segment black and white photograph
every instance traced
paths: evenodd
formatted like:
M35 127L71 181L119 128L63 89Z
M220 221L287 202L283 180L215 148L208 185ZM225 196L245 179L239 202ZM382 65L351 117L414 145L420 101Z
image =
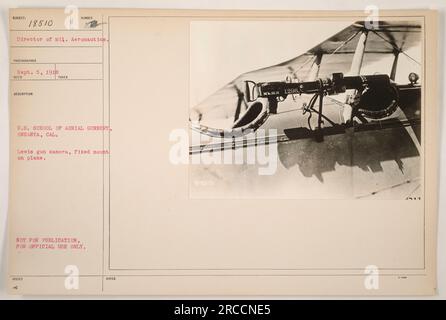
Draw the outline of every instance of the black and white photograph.
M419 199L422 195L422 164L419 156L423 154L422 114L423 66L423 20L366 20L360 21L314 20L310 17L302 20L194 21L190 27L190 167L190 198L201 198L368 199L383 199L394 200Z

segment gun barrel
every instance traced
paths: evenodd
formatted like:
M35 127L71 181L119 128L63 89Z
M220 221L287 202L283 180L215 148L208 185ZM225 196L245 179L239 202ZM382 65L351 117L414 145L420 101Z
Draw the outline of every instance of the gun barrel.
M252 81L246 82L248 100L252 101L254 89L256 92L256 97L262 97L266 98L273 97L285 97L291 94L308 94L317 93L322 91L330 95L344 92L348 89L361 89L365 87L388 86L390 85L390 80L389 76L384 74L374 75L352 76L345 76L341 73L334 73L331 78L319 79L315 81L298 82L294 83L282 82L264 82L255 84L254 88L250 88L249 85L253 83Z

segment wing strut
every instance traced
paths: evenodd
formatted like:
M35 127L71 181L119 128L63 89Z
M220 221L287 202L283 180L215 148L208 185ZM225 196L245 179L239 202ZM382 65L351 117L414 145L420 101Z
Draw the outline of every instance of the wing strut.
M395 50L394 53L394 58L390 75L390 79L394 81L395 81L396 74L398 61L399 55L401 51L399 50Z
M364 29L361 34L358 42L356 47L349 73L350 76L359 76L360 74L363 61L368 34L368 30ZM344 121L353 123L354 112L353 111L353 106L357 92L356 88L351 90L347 90L343 113Z
M367 30L362 31L362 32L359 40L353 57L349 75L353 76L357 76L360 75L360 72L363 60L366 44L368 34Z

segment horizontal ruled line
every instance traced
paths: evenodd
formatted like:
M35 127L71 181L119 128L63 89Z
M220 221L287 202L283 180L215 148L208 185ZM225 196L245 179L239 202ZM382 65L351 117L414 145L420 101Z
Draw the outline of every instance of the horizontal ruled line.
M115 274L93 275L79 275L79 277L105 277L109 276L118 277L305 277L309 276L314 277L336 277L359 276L364 277L363 273L353 274ZM428 276L424 273L409 274L403 273L396 273L394 274L380 274L380 276L389 276L393 277L398 276L405 276L409 277L416 276ZM10 275L9 278L16 277L41 277L43 278L48 277L67 277L66 273L65 275Z
M102 31L102 29L10 29L10 32L14 32L33 31L38 32L43 31L64 31L91 31Z
M10 48L96 48L94 47L101 48L102 46L103 45L97 46L86 45L84 46L47 46L30 46L12 45L14 46L10 46Z
M103 64L103 62L11 62L9 63L14 65L21 64L26 65L37 64L74 64Z
M100 78L102 79L10 79L10 81L101 81L104 79Z

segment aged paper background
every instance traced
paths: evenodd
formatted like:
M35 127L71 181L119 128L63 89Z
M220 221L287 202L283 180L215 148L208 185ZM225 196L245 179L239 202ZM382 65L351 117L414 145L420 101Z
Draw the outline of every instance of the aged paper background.
M25 278L19 283L24 293L68 293L63 287L64 268L68 263L80 266L83 293L219 294L368 294L363 285L363 267L371 264L382 266L381 294L432 294L435 286L435 248L436 202L378 201L366 202L336 201L252 200L188 200L188 167L172 166L166 159L169 147L167 139L170 130L187 126L188 96L189 30L190 14L198 19L207 13L147 11L143 15L155 16L149 19L142 17L139 11L100 11L87 12L104 23L101 28L111 41L101 49L102 77L110 81L91 81L55 84L50 90L33 83L16 84L26 91L29 86L38 93L29 104L21 102L22 111L12 112L11 129L24 122L69 124L78 123L109 123L114 130L108 135L72 136L66 140L54 142L53 148L62 148L67 144L82 148L110 147L111 157L83 158L32 164L12 161L11 200L11 236L24 235L78 237L87 247L86 251L63 253L11 253L11 275ZM435 108L424 114L428 141L436 141ZM426 196L436 196L436 167L430 167L426 172ZM435 105L435 85L428 73L426 80L426 105ZM230 13L237 19L268 19L270 13ZM435 157L434 145L426 144L426 156ZM428 59L427 70L434 70L435 59ZM37 183L44 181L45 188L28 183L30 177ZM67 85L76 95L66 98ZM209 13L225 20L227 13ZM116 275L118 280L106 280L107 275ZM33 110L36 100L43 109ZM177 85L172 95L171 78ZM433 35L434 27L428 22L427 27ZM426 215L419 214L426 204ZM425 40L433 47L432 37ZM362 246L351 241L359 238ZM157 89L148 95L148 87ZM51 94L52 100L49 104L46 97ZM21 143L13 138L13 146ZM88 98L79 103L79 96ZM41 281L48 285L42 289Z

